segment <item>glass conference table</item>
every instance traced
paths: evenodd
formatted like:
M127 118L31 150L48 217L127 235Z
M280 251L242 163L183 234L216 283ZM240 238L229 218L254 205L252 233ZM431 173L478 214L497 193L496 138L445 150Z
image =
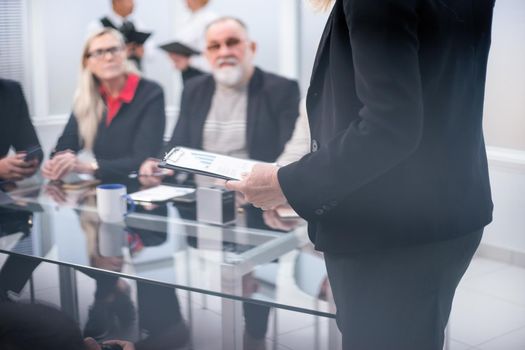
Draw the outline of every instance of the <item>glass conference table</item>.
M289 232L275 230L266 225L261 210L246 206L237 216L236 223L228 226L219 226L200 223L195 220L195 203L167 203L137 205L135 211L127 216L123 224L110 224L101 222L96 211L96 200L94 188L66 191L55 185L38 184L0 193L0 206L1 222L0 252L21 258L34 259L59 265L60 296L62 309L74 317L78 314L78 302L74 271L95 271L135 280L221 297L222 317L223 349L242 349L242 337L238 334L242 330L243 316L242 304L246 302L330 318L334 317L333 302L319 298L320 287L328 285L322 258L312 250L307 235L305 222L297 220Z

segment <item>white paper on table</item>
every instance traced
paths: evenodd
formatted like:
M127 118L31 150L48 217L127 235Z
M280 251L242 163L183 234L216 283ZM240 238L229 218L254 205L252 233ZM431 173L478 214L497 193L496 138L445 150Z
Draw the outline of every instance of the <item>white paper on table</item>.
M155 187L140 191L130 194L131 199L135 201L148 202L160 202L169 200L173 198L183 196L190 193L194 192L196 190L194 188L180 187L172 186L160 185Z

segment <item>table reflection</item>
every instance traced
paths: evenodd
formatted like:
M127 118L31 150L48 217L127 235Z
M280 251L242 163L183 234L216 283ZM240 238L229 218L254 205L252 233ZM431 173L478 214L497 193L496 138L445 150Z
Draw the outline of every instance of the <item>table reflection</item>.
M322 257L306 246L304 221L296 220L282 220L272 212L265 212L250 206L243 206L235 225L221 226L201 224L195 221L195 203L175 203L141 204L120 224L109 224L100 221L96 211L96 198L93 188L65 191L57 184L50 183L36 188L18 189L10 193L10 200L0 201L0 250L10 254L0 271L0 287L2 298L6 299L20 292L42 260L73 267L74 271L92 279L95 287L83 333L97 339L119 336L146 344L143 348L153 348L168 339L172 344L187 344L191 330L180 310L180 301L173 287L222 296L224 349L241 347L237 340L225 341L227 334L240 335L234 328L242 330L242 348L250 348L264 349L273 305L331 316L335 311L329 306L330 294ZM227 319L234 319L232 328L228 324ZM135 287L131 288L129 280L133 278Z

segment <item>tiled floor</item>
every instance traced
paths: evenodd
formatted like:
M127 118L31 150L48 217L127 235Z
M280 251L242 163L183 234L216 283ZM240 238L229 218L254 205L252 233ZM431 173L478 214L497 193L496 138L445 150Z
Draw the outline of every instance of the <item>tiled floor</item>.
M455 350L469 349L520 350L525 350L525 269L480 258L475 258L459 286L454 303L449 324L449 335L452 340L450 349Z
M478 257L474 259L457 291L449 324L447 350L525 350L525 269ZM333 325L333 321L284 310L271 310L265 349L277 349L281 350L298 349L304 350L313 349L336 349ZM193 326L194 331L192 335L193 349L221 349L222 339L221 316L221 301L218 297L206 296L179 291L178 294L184 319ZM35 294L36 298L56 305L60 303L58 288L58 274L56 266L49 264L41 264L34 275ZM85 319L94 293L94 282L86 276L77 272L77 281L79 285L80 319ZM25 288L21 296L23 298L29 297L29 289ZM6 257L0 254L0 266ZM265 347L253 347L257 349Z

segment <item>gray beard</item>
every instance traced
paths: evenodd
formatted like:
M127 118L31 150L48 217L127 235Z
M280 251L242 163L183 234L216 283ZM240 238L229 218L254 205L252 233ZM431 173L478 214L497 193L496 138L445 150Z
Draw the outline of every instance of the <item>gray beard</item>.
M231 66L214 70L213 75L218 84L223 85L229 87L233 87L238 85L242 81L243 77L243 70L241 65L234 65L236 66Z

